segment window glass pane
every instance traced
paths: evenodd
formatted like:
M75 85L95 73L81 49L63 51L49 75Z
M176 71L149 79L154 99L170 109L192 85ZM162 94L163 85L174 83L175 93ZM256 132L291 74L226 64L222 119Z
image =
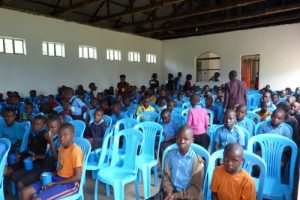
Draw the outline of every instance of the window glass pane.
M153 58L153 63L156 63L156 55L154 55Z
M54 44L52 43L48 43L48 55L50 56L54 56L55 55L54 52Z
M110 51L108 49L106 52L106 57L109 61L110 55Z
M42 45L42 49L43 53L42 51L43 55L48 55L48 51L47 46L48 46L46 42L43 42Z
M97 51L95 47L94 50L94 59L97 59Z
M4 39L0 38L0 52L4 52L3 40Z
M119 60L119 58L118 51L116 49L114 52L114 56L115 60Z
M89 58L94 58L94 49L93 48L89 48L88 50Z
M83 47L83 58L88 58L88 48L87 47Z
M63 44L62 44L61 48L62 46L62 57L65 57L65 48Z
M113 50L110 50L110 56L109 54L110 60L114 60L114 56L113 52L114 54Z
M13 53L13 40L11 39L5 39L5 52L8 53Z
M14 40L15 49L15 53L22 54L24 54L23 41L19 40Z
M82 58L82 47L79 47L79 58Z
M62 56L62 45L60 44L55 44L55 48L56 56Z

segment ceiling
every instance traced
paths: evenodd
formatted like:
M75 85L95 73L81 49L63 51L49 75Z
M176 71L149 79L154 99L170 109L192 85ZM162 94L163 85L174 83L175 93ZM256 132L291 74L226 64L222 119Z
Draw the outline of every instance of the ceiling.
M130 33L161 40L208 34L261 27L300 22L300 0L0 0L0 7L22 11L61 19L113 30Z

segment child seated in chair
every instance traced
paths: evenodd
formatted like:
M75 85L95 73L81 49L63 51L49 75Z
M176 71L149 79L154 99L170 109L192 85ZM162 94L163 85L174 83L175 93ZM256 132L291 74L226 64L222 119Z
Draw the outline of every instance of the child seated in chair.
M188 126L182 126L179 130L176 136L176 142L179 148L177 149L170 150L167 155L166 158L162 183L162 188L163 192L164 200L185 199L190 199L203 200L202 189L202 184L204 176L204 162L202 158L198 155L195 152L191 147L191 145L194 141L193 136L193 129Z
M247 130L248 130L251 135L254 135L255 125L252 121L253 120L251 120L246 117L247 115L247 107L243 105L239 105L236 109L236 114L237 120L235 124L246 129Z
M160 114L166 107L167 103L167 102L165 97L159 97L156 102L157 106L156 105L155 111Z
M56 166L57 154L58 150L60 146L60 143L58 139L58 132L61 125L60 119L57 117L51 117L48 121L47 123L48 129L47 133L45 133L45 137L47 138L48 143L46 151L44 158L41 157L40 161L35 164L35 166L34 170L28 171L23 168L14 172L12 176L12 180L16 183L18 190L20 191L25 187L35 182L40 180L40 175L42 172L51 171L55 171Z
M112 124L114 125L116 124L118 120L126 118L128 116L125 114L126 113L122 111L121 107L121 103L119 102L115 102L112 106L112 114L111 116L112 120Z
M224 126L223 126L219 128L215 131L214 140L215 150L224 149L227 144L232 143L238 143L242 146L245 146L245 135L243 131L236 125L235 126L236 118L236 114L234 110L228 109L224 114Z
M83 154L80 148L73 142L74 132L74 128L70 123L65 123L60 127L59 132L59 140L62 146L59 148L58 165L57 173L52 176L52 182L45 186L42 185L41 181L35 183L31 185L24 188L21 193L21 200L28 200L32 199L36 200L53 199L58 199L69 196L78 192L80 179L83 165ZM33 197L35 193L37 196Z
M257 130L257 134L272 133L281 135L289 138L292 139L292 134L288 127L284 125L285 113L286 112L282 109L278 108L272 113L270 121L264 121Z
M4 111L4 122L1 127L1 124L0 127L0 138L5 138L9 139L11 143L11 147L10 151L13 152L18 148L20 147L25 130L23 126L18 122L16 122L16 112L14 109L10 108L6 108Z
M104 136L107 126L104 121L103 116L104 118L104 113L103 109L99 108L97 108L94 113L94 119L92 123L87 126L85 131L84 136L86 138L90 141L92 149L93 150L94 150L101 147L102 145L103 140Z
M241 165L244 161L243 156L243 148L240 144L234 143L229 143L224 147L223 166L217 166L214 170L211 186L210 186L212 194L212 200L256 200L256 189L255 184L252 177L243 169L241 169Z
M265 121L267 117L271 115L271 112L269 110L269 103L264 101L263 100L260 104L260 111L257 111L256 114L258 114L260 117L260 121Z
M150 105L150 100L149 96L148 96L144 97L144 98L142 102L142 105L139 106L136 112L136 116L137 116L143 112L149 111L153 111L153 112L155 111L153 107L151 106Z

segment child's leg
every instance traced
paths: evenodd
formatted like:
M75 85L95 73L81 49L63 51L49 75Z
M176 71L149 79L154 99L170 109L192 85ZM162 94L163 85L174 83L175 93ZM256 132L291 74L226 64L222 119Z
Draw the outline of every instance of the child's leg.
M41 182L37 182L32 185L26 187L22 189L21 193L20 194L20 199L23 200L28 200L32 199L32 196L40 191L42 186Z
M43 171L44 170L33 170L35 171L31 171L31 173L25 175L19 178L17 182L15 183L17 183L17 187L20 192L24 187L25 187L34 183L40 180L40 176Z

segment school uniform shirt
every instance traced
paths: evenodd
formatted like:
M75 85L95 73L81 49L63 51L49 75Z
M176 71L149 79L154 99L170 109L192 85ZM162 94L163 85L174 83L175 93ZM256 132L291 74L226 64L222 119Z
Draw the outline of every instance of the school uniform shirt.
M244 119L240 121L237 121L235 124L244 128L252 135L254 135L255 128L255 124L252 120L247 118L248 117L244 117Z
M260 117L260 121L265 121L269 115L270 116L272 113L269 111L265 111L267 112L263 113L260 111L256 112L256 115L257 113Z
M73 96L69 101L71 105L71 114L74 115L78 116L82 114L82 108L85 104L81 99L75 96Z
M72 177L74 174L74 168L80 167L82 171L83 163L83 154L80 148L74 142L70 147L66 148L65 149L62 145L59 149L58 162L59 162L57 174L59 177L68 178Z
M117 121L119 121L121 119L127 118L127 114L126 116L125 112L121 111L119 115L117 116L114 112L111 116L112 120L112 123L113 125L117 123Z
M18 122L13 122L13 124L9 126L7 125L5 121L3 122L0 128L0 138L6 138L10 140L11 144L15 144L18 140L22 140L23 136L25 132L25 130L23 126Z
M179 128L177 123L175 121L171 120L170 121L170 122L166 124L165 123L161 123L161 124L163 128L163 133L164 139L167 139L172 137L176 135L178 128Z
M196 108L191 108L188 113L187 123L193 130L194 135L198 135L205 134L207 131L209 123L209 119L208 116L206 109L199 107L194 107Z
M204 170L204 162L200 156L199 156L190 148L188 152L183 156L180 153L179 149L177 148L169 151L166 158L166 164L164 169L163 186L163 190L164 194L170 193L174 195L176 199L203 199L202 190L202 185Z
M56 133L53 137L53 143L56 150L58 151L61 145L61 144L58 138L58 133ZM47 147L46 154L50 156L51 157L53 157L53 154L51 150L50 144L48 144Z
M223 166L217 166L214 171L213 173L212 182L210 187L212 192L217 194L218 200L256 200L256 187L252 177L244 170L242 168L239 173L233 174L228 173Z
M159 87L159 81L155 79L152 79L149 81L150 89L154 89Z
M45 138L45 134L47 134L47 131L44 129L41 130L41 131L37 133L32 130L30 133L29 138L28 150L26 151L34 155L44 155L46 151L48 142Z
M149 111L153 111L154 113L155 109L151 106L150 105L148 106L150 107L146 108L142 105L140 106L139 106L136 112L136 115L138 115L142 113L143 112Z
M236 125L235 124L231 130L230 130L223 126L217 129L215 133L215 137L214 142L219 144L220 149L224 149L225 146L230 143L238 143L242 146L245 146L245 136L243 131Z
M271 121L264 121L258 129L257 132L257 134L272 133L281 135L289 138L292 139L292 134L289 129L284 123L280 123L277 127L273 128L271 124Z
M93 138L94 140L94 142L90 145L92 146L92 150L96 149L102 146L102 144L105 132L107 127L103 119L98 123L97 124L94 120L86 129L84 135L85 138Z

